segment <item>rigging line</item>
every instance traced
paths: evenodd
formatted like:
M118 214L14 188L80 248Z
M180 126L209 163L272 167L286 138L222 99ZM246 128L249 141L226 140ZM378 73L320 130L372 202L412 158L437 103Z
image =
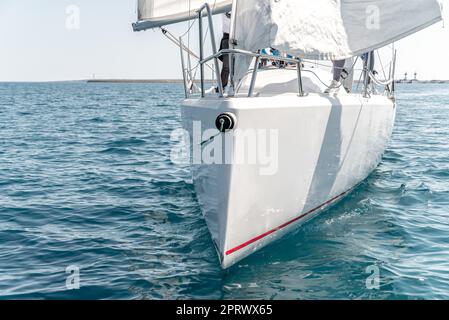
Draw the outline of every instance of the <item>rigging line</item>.
M191 51L190 48L190 31L193 26L195 22L194 18L190 20L188 20L188 26L186 31L178 37L182 40L182 39L187 33L188 37L187 42L187 47L188 51L187 52ZM187 67L189 71L190 74L191 72L191 57L189 53L187 57L188 58L187 65ZM189 7L188 12L190 18L191 16L191 0L189 0Z
M317 66L319 66L327 68L333 68L335 67L331 66L321 63L318 62L318 60L316 60L302 59L303 62L308 62L306 63L314 64ZM358 62L359 56L356 57L355 61L350 69L350 70L359 71L363 69L356 69L354 68L357 62ZM346 69L343 67L338 67L335 69Z
M199 59L194 52L193 52L179 41L175 36L166 29L162 27L160 27L161 30L163 34L164 35L172 42L176 45L181 48L188 53L198 59Z
M179 37L183 38L186 34L188 37L188 45L187 47L188 51L186 52L192 52L192 56L199 61L199 57L190 50L190 32L192 28L196 22L196 19L191 19L194 21L192 22L189 21L189 25L187 31ZM204 35L203 43L205 43L208 35L209 29L209 25L206 26L206 31ZM190 68L191 71L195 70L193 77L194 80L196 76L199 64L199 62L194 68ZM191 0L189 0L189 15L191 15ZM209 69L213 71L213 69L209 64L205 63L205 64ZM217 0L215 0L213 6L213 8L215 8Z
M182 47L182 49L195 58L199 60L199 57L192 51L187 47L179 42L179 40L175 38L175 36L166 29L162 27L160 27L161 30L164 36L165 36L173 43L179 47ZM209 64L205 63L206 66L213 71L213 69Z
M331 87L324 83L319 77L316 73L310 70L303 70L304 72L308 72L313 74L323 85L329 89L331 88ZM352 72L355 70L354 68L356 64L358 61L359 57L357 57L349 70ZM339 88L343 86L343 83L339 83L341 84L336 88ZM344 69L344 67L342 68L336 68L339 69Z
M362 81L363 72L361 72L359 78L358 82L357 83L356 91L358 91L360 87L361 79Z
M393 80L391 79L384 81L377 79L373 73L374 72L370 72L369 75L372 80L378 85L383 86L387 86L391 84Z
M383 65L382 60L379 53L379 50L377 50L377 53L376 51L380 64L381 64L382 72L383 74L385 79L387 78L386 75L385 70Z
M189 26L189 28L187 30L187 35L188 37L187 42L187 46L190 51L190 31L194 24L195 24L195 20L189 20L188 24ZM189 54L187 64L188 62L188 67L190 70L190 75L191 73L191 57ZM191 13L191 0L189 0L189 16ZM181 37L182 39L182 36Z
M189 24L187 30L180 36L181 38L185 36L186 34L188 37L188 47L190 50L190 32L192 28L195 24L196 23L196 19L189 20ZM192 9L191 8L191 0L189 0L189 8L188 13L189 11L189 16L191 16ZM203 42L205 42L209 29L208 25L206 28L206 31ZM215 8L217 0L215 0L214 3L213 8ZM195 58L199 59L197 56L193 55Z
M202 39L203 43L206 43L207 35L208 37L209 28L209 24L207 24L206 29L206 31L204 35L204 38ZM199 63L194 67L195 71L193 77L193 79L195 79L198 71ZM214 71L212 67L206 63L206 64L210 70ZM215 0L213 6L213 8L215 8L217 0ZM210 18L212 18L211 16Z
M330 88L330 86L329 86L322 81L318 75L314 72L310 70L304 69L303 68L302 72L306 72L311 73L316 77L321 84L327 88ZM340 88L342 84L341 84L337 87Z
M190 40L190 31L195 24L197 22L193 21L194 22L190 21L187 23L189 24L186 32L185 32L179 37L185 37L183 36L188 35L188 40Z
M195 24L196 22L196 20L194 19L190 20L189 19L188 26L187 30L179 37L185 37L183 36L188 35L188 39L190 40L190 31ZM191 15L190 12L190 8L189 11L189 15Z
M209 24L207 24L206 29L204 36L203 43L206 43L206 40L208 36L209 30L210 32L209 28ZM213 6L211 7L215 8L217 0L215 0ZM212 19L212 16L208 17L211 19ZM211 11L212 13L212 10Z

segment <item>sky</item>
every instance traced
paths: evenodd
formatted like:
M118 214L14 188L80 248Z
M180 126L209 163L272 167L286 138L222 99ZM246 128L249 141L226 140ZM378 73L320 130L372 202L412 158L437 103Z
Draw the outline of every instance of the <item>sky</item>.
M0 0L0 81L48 81L98 79L178 79L182 77L179 59L179 49L170 42L158 31L133 32L131 25L136 19L136 0ZM395 47L398 49L397 78L402 78L405 71L411 75L416 71L419 79L449 79L449 18L445 27L440 23L398 42ZM178 36L186 31L186 22L167 28ZM217 20L217 31L221 27Z

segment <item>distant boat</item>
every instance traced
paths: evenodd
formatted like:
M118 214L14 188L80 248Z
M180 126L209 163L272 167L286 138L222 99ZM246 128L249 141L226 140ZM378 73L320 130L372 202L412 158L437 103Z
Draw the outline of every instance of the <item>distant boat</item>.
M331 71L312 67L324 60L354 57L382 47L435 23L441 19L440 7L436 0L320 1L298 0L271 1L267 0L202 1L188 0L169 1L155 0L139 0L139 20L134 26L135 31L145 30L183 21L197 19L200 43L196 70L190 47L185 46L181 38L170 37L180 47L186 99L182 103L183 126L193 139L193 148L222 159L231 151L233 161L222 164L208 164L193 158L192 172L196 193L223 268L227 268L306 222L348 194L372 172L380 162L392 133L396 113L394 83L394 64L390 67L389 79L379 80L368 68L369 63L365 61L363 88L359 93L341 89L338 94L325 94L326 86L332 79ZM211 15L232 11L230 42L231 49L218 51ZM222 90L218 58L229 53L232 59L231 86L228 94ZM207 91L202 80L198 88L191 79L197 69L201 81L210 62L215 76L217 90ZM255 157L254 161L237 162L258 153L258 148L275 151L277 163L272 165ZM382 14L382 24L367 28L366 3L378 8ZM257 68L262 59L284 62L287 68ZM262 55L259 50L270 47L297 58ZM243 132L250 136L239 148L235 143L228 149L225 141L235 142ZM204 56L205 28L210 36L212 55ZM201 123L202 138L195 141L196 123ZM379 93L374 89L374 84L382 86L384 90ZM272 131L274 135L274 148L270 148ZM208 18L205 26L202 17Z

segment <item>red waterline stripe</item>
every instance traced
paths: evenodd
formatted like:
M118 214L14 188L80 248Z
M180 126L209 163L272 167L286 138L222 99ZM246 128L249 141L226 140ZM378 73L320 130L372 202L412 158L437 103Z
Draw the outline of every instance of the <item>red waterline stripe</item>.
M250 240L234 248L227 251L226 251L225 255L230 255L266 237L300 220L322 208L327 205L333 202L342 197L351 191L353 189L349 189L343 193L331 199L317 207L305 213L300 216L273 229Z

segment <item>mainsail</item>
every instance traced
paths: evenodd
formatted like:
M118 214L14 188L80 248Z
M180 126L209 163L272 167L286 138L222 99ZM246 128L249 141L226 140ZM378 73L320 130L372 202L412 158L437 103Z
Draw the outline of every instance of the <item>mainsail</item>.
M138 0L138 22L132 25L135 31L139 31L153 28L189 20L196 18L198 15L197 11L203 4L208 3L215 14L230 11L232 6L232 0Z
M345 59L378 49L403 38L429 26L441 20L441 10L440 3L436 0L279 0L236 0L233 7L235 18L231 34L232 42L235 48L254 52L263 48L272 47L300 58L318 60L336 60ZM246 73L252 60L245 56L237 55L235 59L234 78L237 84Z
M238 48L250 51L255 51L262 48L272 47L299 57L313 59L325 60L330 59L334 60L347 58L380 48L416 32L441 20L441 9L438 0L287 0L236 0L236 14L233 36Z

